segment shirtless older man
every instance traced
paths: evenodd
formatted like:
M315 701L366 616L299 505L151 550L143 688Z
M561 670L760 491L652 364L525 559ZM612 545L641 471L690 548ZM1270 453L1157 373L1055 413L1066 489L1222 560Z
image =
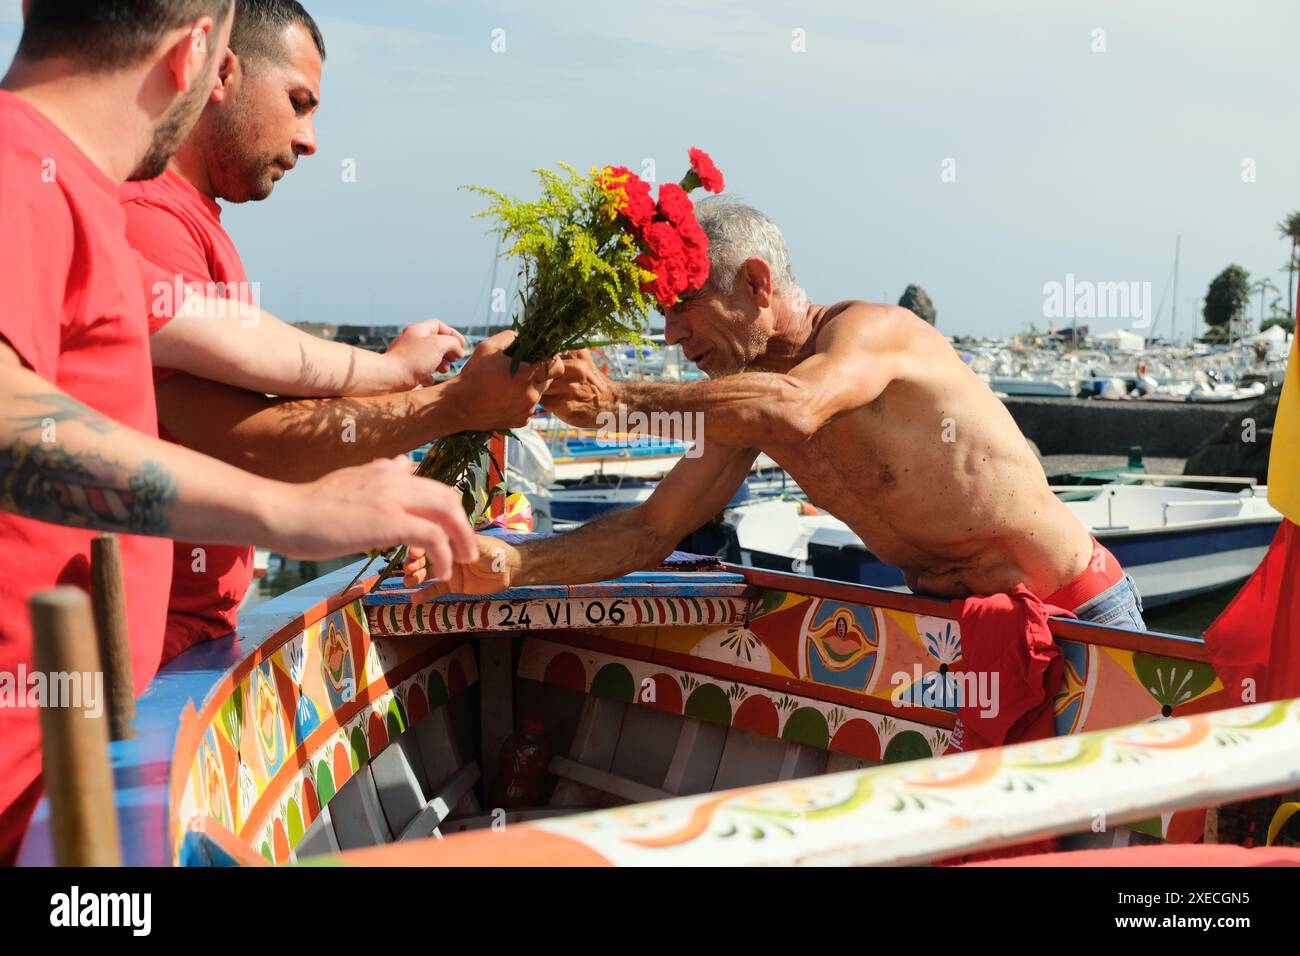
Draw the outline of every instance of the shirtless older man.
M1021 583L1045 601L1100 623L1142 627L1140 599L1129 577L1050 490L1037 460L1007 410L935 329L903 308L859 301L810 305L794 281L784 240L774 222L748 206L721 198L701 203L696 212L710 240L711 274L705 286L666 313L666 333L711 379L687 384L615 382L602 375L587 356L572 356L543 401L562 419L577 426L594 426L598 415L623 407L646 413L703 413L703 455L680 461L644 504L588 524L570 534L513 546L480 538L481 559L419 593L423 601L442 593L491 593L510 585L601 580L661 561L681 538L724 509L762 450L787 470L813 502L847 523L879 559L899 566L913 591L952 598L1008 592ZM418 560L408 567L408 584L422 584L425 573Z

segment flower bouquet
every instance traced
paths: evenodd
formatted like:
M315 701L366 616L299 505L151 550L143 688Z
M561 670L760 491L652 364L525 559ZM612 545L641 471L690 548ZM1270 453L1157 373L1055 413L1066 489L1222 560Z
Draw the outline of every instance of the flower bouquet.
M535 201L523 202L495 190L477 186L465 187L491 198L492 203L477 216L491 218L507 249L502 255L519 257L521 264L520 312L511 320L518 337L507 352L515 364L544 362L570 351L626 342L643 344L652 299L661 312L675 305L683 293L701 288L709 274L708 238L696 219L689 194L700 186L713 193L724 190L724 177L704 151L689 150L690 169L680 183L662 183L656 203L649 184L625 167L596 167L584 176L565 164L562 173L537 169L542 195ZM502 488L487 488L489 432L464 432L438 439L415 473L457 488L470 519ZM405 547L370 555L390 559L384 575L391 573L405 559ZM365 575L369 563L352 583ZM496 470L504 476L504 462Z

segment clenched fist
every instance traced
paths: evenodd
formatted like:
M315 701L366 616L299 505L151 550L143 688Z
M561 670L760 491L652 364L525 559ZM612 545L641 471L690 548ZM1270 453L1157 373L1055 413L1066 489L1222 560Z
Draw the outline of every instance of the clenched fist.
M597 368L588 351L582 350L564 355L561 373L553 381L542 398L545 408L570 425L577 427L594 428L599 426L598 416L603 412L614 412L618 403L617 384Z
M433 383L435 374L448 372L451 363L466 355L466 345L463 334L435 318L406 327L391 344L384 357L397 364L400 370L399 379L408 389Z
M404 583L407 587L418 588L430 582L412 597L412 604L427 603L444 594L477 595L499 593L511 587L513 578L518 574L521 564L519 551L508 543L492 537L476 535L474 541L478 556L472 561L456 564L449 573L441 573L430 562L422 549L411 548L404 568Z

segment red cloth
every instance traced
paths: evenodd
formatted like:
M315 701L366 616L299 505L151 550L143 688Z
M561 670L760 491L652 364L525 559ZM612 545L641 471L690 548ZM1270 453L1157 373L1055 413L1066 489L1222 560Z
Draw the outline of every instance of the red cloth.
M162 286L149 286L152 313L167 312L170 304L179 305L185 284L199 283L208 294L254 303L244 267L232 240L221 225L221 207L170 168L155 180L124 185L120 197L127 221L127 237L136 250L167 277ZM162 655L163 665L194 644L229 634L236 629L238 609L254 579L254 551L251 547L175 542L166 634ZM155 381L163 381L175 372L155 368ZM162 438L173 440L160 426Z
M28 368L75 398L121 424L149 435L156 435L156 411L150 379L149 330L136 257L124 238L124 216L117 201L118 187L53 123L19 97L0 90L0 235L4 235L4 253L0 257L0 334ZM0 673L30 672L32 653L28 601L33 593L61 583L89 589L90 542L96 533L0 514ZM135 692L141 692L155 673L161 651L170 568L169 541L123 534L121 541ZM40 773L38 710L34 707L0 706L0 863L12 861L34 803L23 799Z
M1239 593L1205 633L1204 637L1217 673L1227 692L1230 701L1215 700L1215 707L1233 706L1256 701L1280 700L1300 696L1300 586L1300 531L1294 523L1284 518L1264 559Z
M984 680L966 685L948 752L952 753L1056 736L1054 722L1054 699L1063 679L1064 661L1049 630L1048 617L1073 616L1071 612L1043 602L1021 584L1010 593L952 601L953 611L960 624L962 652L962 673L984 676ZM982 860L1049 852L1060 847L1055 837L1010 847L973 853L935 861L938 866L964 865ZM991 692L991 699L971 699L970 691L977 686Z
M976 684L993 691L993 701L962 699L949 751L966 751L1055 736L1053 701L1062 681L1064 661L1048 627L1049 616L1072 616L1071 612L1043 602L1021 584L1009 593L952 601L953 611L960 624L962 651L962 672L984 678Z

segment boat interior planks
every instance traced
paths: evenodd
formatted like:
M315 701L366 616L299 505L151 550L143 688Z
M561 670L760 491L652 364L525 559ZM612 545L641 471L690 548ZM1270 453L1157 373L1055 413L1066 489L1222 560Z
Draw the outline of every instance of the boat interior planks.
M1025 747L946 756L958 702L978 684L963 668L961 630L950 603L877 588L731 566L692 572L649 571L598 584L523 588L484 598L452 596L418 607L398 581L338 594L356 566L326 576L248 613L237 636L194 648L163 669L139 701L135 739L111 744L125 861L151 865L278 865L309 862L734 863L819 861L900 862L1080 823L1077 816L1047 806L1049 794L1079 793L1161 839L1199 839L1205 814L1188 808L1194 796L1238 791L1208 778L1160 792L1127 786L1128 769L1097 754L1164 753L1190 734L1251 739L1259 721L1295 719L1291 709L1197 716L1232 704L1198 640L1052 619L1051 626L1067 665L1054 708L1057 738ZM516 727L537 721L549 750L539 795L525 807L499 800ZM51 863L49 807L42 803L24 842L21 863ZM1240 770L1243 750L1197 744L1201 764ZM1030 800L1021 784L1030 777L1065 786ZM983 815L965 801L967 781L975 794L1000 793ZM1097 779L1083 787L1061 770L1091 764Z

